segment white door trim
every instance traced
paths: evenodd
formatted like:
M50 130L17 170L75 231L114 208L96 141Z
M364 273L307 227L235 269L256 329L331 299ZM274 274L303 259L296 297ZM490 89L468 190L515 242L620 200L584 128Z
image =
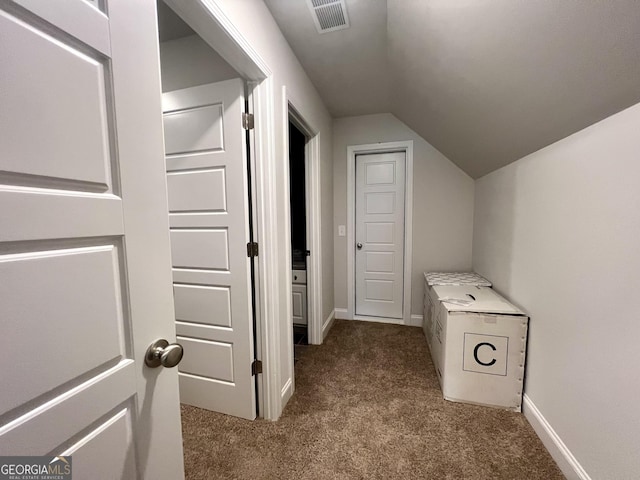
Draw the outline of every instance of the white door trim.
M255 121L252 158L255 202L256 206L254 232L260 247L256 271L256 315L257 329L256 356L263 361L263 373L258 378L258 394L259 416L271 420L276 420L282 412L283 404L280 392L280 345L278 315L280 310L279 280L277 276L277 267L280 262L277 239L277 192L272 187L275 183L275 133L273 124L275 120L273 74L267 64L253 48L214 0L197 0L190 2L179 0L164 0L195 32L248 81Z
M320 236L321 207L320 194L320 162L319 155L320 133L311 127L296 107L293 101L287 94L286 86L283 88L283 96L288 117L305 136L308 140L305 147L305 179L306 199L307 241L311 254L307 259L307 299L308 321L308 340L310 344L321 345L323 340L322 329L322 256ZM287 193L285 218L290 219L289 191ZM285 129L285 145L288 159L288 129ZM287 224L288 239L290 237L291 225L289 220ZM288 247L289 262L291 260L290 243ZM287 167L287 186L289 181L289 171ZM290 287L291 281L286 284ZM288 274L292 271L289 267Z
M307 143L305 154L306 193L307 199L307 240L312 253L307 262L307 289L308 331L309 343L322 344L322 320L321 316L322 300L322 263L320 243L320 184L319 155L320 133L306 121L285 86L282 86L283 100L282 108L283 120L283 158L287 158L284 183L289 186L289 170L288 166L289 148L288 122L290 117L299 129L310 139ZM295 389L294 366L292 295L292 254L291 250L290 193L288 187L284 193L284 202L282 206L284 212L286 236L287 241L284 248L285 282L287 303L282 309L291 327L290 335L281 340L286 342L287 360L291 377L279 393L280 404L285 406Z
M359 316L355 314L355 257L354 253L355 237L355 196L356 192L355 181L355 168L356 154L402 152L406 152L405 183L404 276L403 311L402 324L411 325L411 285L412 263L412 233L413 179L413 141L399 141L373 144L347 146L347 282L348 296L347 319L392 323L399 323L398 319L390 319L378 317Z

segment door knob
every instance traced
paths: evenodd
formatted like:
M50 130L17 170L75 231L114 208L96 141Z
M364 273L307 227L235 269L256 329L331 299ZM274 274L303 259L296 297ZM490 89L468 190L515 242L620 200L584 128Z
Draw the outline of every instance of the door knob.
M182 345L177 343L171 344L165 339L159 339L152 343L147 350L145 357L145 364L151 368L156 368L160 366L171 368L179 364L182 359L184 351Z
M356 245L357 249L360 249L358 250L362 249L363 245L362 243L357 243Z

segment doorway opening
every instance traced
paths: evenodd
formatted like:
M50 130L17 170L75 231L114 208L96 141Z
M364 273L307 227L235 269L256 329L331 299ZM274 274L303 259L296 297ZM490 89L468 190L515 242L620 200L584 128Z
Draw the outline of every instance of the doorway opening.
M163 116L173 283L177 341L184 347L185 355L179 367L180 401L184 404L253 420L258 414L256 338L254 245L251 156L245 79L167 6L159 3L159 25Z
M275 133L280 125L280 120L275 121L275 81L270 68L237 29L217 4L206 0L187 2L180 0L158 0L165 3L246 82L249 113L254 116L254 126L245 145L249 145L251 154L248 160L251 173L250 187L253 193L251 202L254 237L259 246L251 250L260 252L253 260L255 268L254 292L255 334L255 356L262 364L251 365L257 380L256 402L261 417L272 420L279 418L283 408L293 392L293 349L291 327L283 322L283 312L287 324L291 318L290 279L289 222L287 192L278 191L274 186L281 167L275 149ZM307 192L310 204L307 233L307 239L312 255L307 261L309 343L321 343L323 330L321 315L321 282L319 144L319 133L305 122L288 100L286 88L282 87L284 102L283 117L284 145L288 146L287 115L291 115L302 132L310 139L307 144L307 175L313 179ZM285 211L284 232L272 227L281 223L282 207ZM283 261L286 261L285 278L277 277ZM246 283L251 288L250 268L247 267ZM188 69L193 76L199 69ZM243 242L236 242L236 246L244 246ZM285 165L285 176L289 170Z
M272 134L273 104L273 77L268 67L214 3L202 1L158 0L163 90L183 92L174 97L183 101L194 98L192 89L206 89L234 81L223 77L240 79L245 86L235 100L227 99L225 105L234 105L232 128L236 128L245 105L252 118L242 118L242 124L250 128L248 136L243 133L237 147L251 154L236 163L245 166L245 179L234 182L224 189L208 189L203 198L211 198L218 192L219 205L207 212L192 206L183 213L182 220L208 212L209 221L216 217L223 217L232 196L243 189L251 190L252 196L246 195L243 215L233 221L245 227L245 239L232 241L225 226L199 225L193 228L177 225L183 232L191 230L219 230L219 240L226 241L229 262L222 265L209 265L214 270L229 270L229 265L245 267L244 286L255 295L248 295L239 303L213 301L215 289L219 301L224 299L224 285L190 281L191 292L197 291L196 287L211 287L209 298L212 307L235 312L243 309L247 316L255 315L253 331L244 342L252 353L242 356L243 363L248 363L257 388L251 389L256 407L251 415L238 415L255 419L257 409L259 416L266 419L277 419L283 409L277 372L282 347L277 334L279 327L278 282L273 278L277 263L277 233L271 228L278 213L275 208L276 191L272 188L275 171ZM193 173L208 173L210 178L226 179L230 171L227 165L214 167L193 164L183 171L181 181ZM206 101L199 105L192 104L189 109L192 118L206 116L217 109L224 115L223 101ZM215 383L232 386L237 382L219 377L231 377L231 368L237 368L233 362L227 362L227 369L217 369ZM215 343L224 347L222 352L228 360L233 342L222 340ZM218 314L206 331L230 329L228 325L218 324ZM227 127L222 120L211 128L220 135ZM191 162L209 151L185 153ZM226 143L212 149L225 154L231 145ZM259 246L252 246L250 251L262 253L256 257L250 254L249 242L256 242ZM203 132L192 135L191 140L207 137ZM177 69L169 67L172 61L183 65ZM191 268L206 277L207 271ZM207 356L210 364L221 365ZM175 324L185 329L184 322ZM242 374L246 375L247 368L242 367ZM180 43L190 48L178 48ZM242 260L238 252L243 249ZM236 260L231 259L233 249ZM194 193L188 187L185 192Z
M311 254L307 246L307 209L306 186L306 163L305 154L307 139L303 133L289 120L288 128L289 134L289 160L290 206L292 269L292 309L294 346L308 344L307 283L307 255Z
M291 244L291 313L294 344L323 344L323 321L321 312L322 286L320 235L320 198L319 133L303 117L290 100L285 90L285 103L288 125L287 144L289 148L289 225ZM294 360L293 354L291 359L293 367Z

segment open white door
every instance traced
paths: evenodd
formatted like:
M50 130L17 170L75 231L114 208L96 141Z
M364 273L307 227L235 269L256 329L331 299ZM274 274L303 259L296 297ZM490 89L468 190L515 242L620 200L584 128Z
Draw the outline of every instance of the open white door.
M356 156L356 243L355 247L356 297L356 315L403 319L404 269L405 152L363 154Z
M0 3L0 339L0 455L73 455L73 478L184 478L176 369L149 369L144 362L146 349L154 340L175 338L163 152L155 0L110 2L17 0ZM108 10L94 6L108 4Z
M180 398L183 403L248 419L256 418L255 383L251 368L254 357L250 261L246 253L249 240L249 210L245 131L242 125L242 114L244 110L244 83L240 78L217 83L188 88L163 94L165 140L177 333L180 342L185 348L185 357L180 366Z

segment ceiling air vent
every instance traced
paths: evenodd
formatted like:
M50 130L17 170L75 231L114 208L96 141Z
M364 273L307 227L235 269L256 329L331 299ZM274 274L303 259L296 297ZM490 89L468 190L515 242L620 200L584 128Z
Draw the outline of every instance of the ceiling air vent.
M349 21L345 4L345 0L306 0L311 11L314 22L319 33L326 33L348 28L349 26Z

